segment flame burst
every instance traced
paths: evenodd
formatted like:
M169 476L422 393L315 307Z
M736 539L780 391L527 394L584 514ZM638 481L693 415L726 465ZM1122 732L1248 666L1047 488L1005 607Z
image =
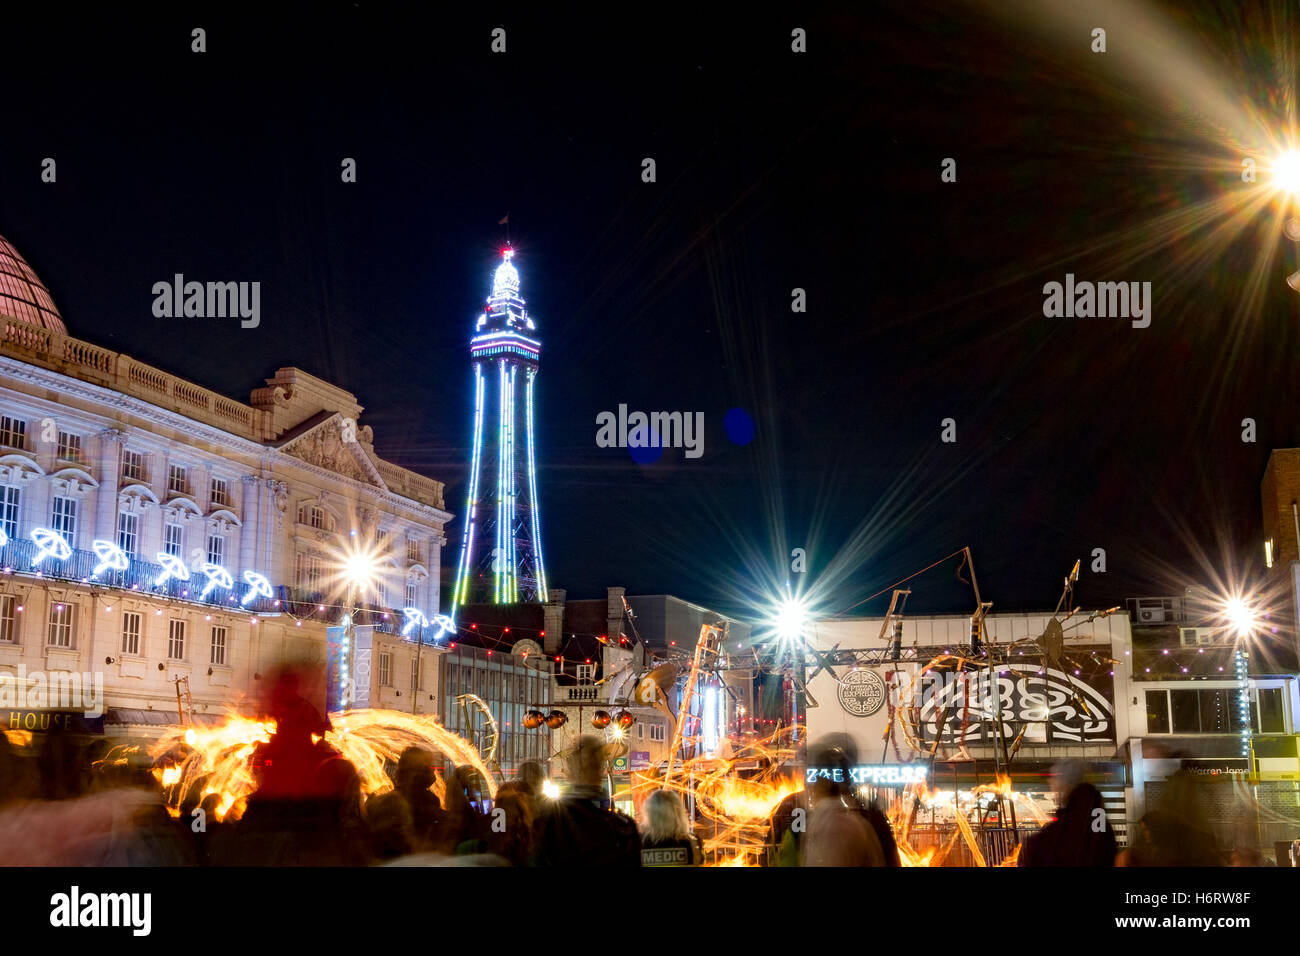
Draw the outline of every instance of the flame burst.
M218 727L170 727L147 751L154 760L154 776L165 789L168 810L178 817L188 796L193 803L217 794L216 816L219 821L239 819L256 785L249 760L258 744L268 742L275 731L275 724L234 715ZM442 727L435 716L406 714L387 710L359 710L332 717L333 729L325 734L325 740L357 769L365 796L393 789L385 764L395 763L404 749L415 745L447 756L454 764L472 766L485 782L490 797L495 795L496 781L473 745ZM118 747L106 759L119 760L137 748ZM434 789L441 798L446 791L442 774L438 774Z

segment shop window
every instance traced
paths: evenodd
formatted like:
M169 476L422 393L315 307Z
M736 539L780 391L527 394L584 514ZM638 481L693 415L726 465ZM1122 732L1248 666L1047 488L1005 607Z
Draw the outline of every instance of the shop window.
M1171 690L1170 695L1173 733L1199 733L1200 727L1199 694L1197 690Z
M1200 732L1212 734L1240 733L1241 727L1237 691L1233 690L1199 690Z
M1145 692L1147 719L1147 732L1153 734L1165 734L1170 732L1170 724L1168 691L1164 690L1153 691L1149 690Z
M1258 734L1285 733L1285 723L1283 693L1282 688L1276 687L1258 688L1258 705L1254 707L1253 722Z

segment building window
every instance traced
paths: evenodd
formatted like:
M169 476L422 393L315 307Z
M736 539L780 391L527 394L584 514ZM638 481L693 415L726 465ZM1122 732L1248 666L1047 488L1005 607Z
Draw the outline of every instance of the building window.
M656 723L650 725L649 733L651 741L664 742L666 738L665 730L665 726L661 724Z
M12 595L0 595L0 644L12 644L17 642L17 637L15 625L15 618L16 598Z
M417 585L414 579L408 579L406 585L406 607L416 607L418 595L417 590Z
M645 725L639 722L638 721L637 725L637 736L639 740L644 739L645 735Z
M295 572L298 587L308 592L316 592L320 590L321 570L321 559L315 555L298 552L295 561L296 565Z
M126 450L123 453L123 475L125 479L143 482L147 480L145 468L144 453Z
M207 553L207 561L210 564L225 567L225 539L220 535L213 534L208 536Z
M72 639L76 605L71 603L58 602L51 604L50 611L48 637L48 643L50 647L67 648L72 647Z
M595 665L589 664L581 664L576 666L576 674L578 682L585 682L593 680Z
M223 479L213 478L210 483L210 496L209 494L210 505L214 507L229 507L230 504L227 481Z
M61 460L77 463L82 462L82 447L81 436L67 432L61 431L58 434L58 444L57 457Z
M1256 691L1257 701L1252 700L1252 724L1254 732L1264 734L1285 733L1285 721L1283 691L1281 687L1261 687Z
M318 506L305 506L299 510L299 523L307 525L313 529L318 530L328 530L327 525L325 512L323 508Z
M1154 734L1164 734L1170 732L1170 720L1169 715L1168 692L1164 690L1153 691L1148 689L1145 694L1147 717L1147 732Z
M164 550L166 554L176 557L180 557L182 553L182 529L180 525L172 524L166 524L164 528Z
M189 496L188 472L186 466L170 465L168 479L168 493Z
M70 546L76 548L77 500L71 498L56 496L53 500L51 526L53 530L61 534Z
M142 622L142 614L135 612L124 612L123 616L121 654L140 657Z
M25 449L25 421L3 415L0 419L0 445L21 450Z
M169 621L168 647L167 656L169 660L183 661L185 657L185 633L186 625L184 621L174 619Z
M223 626L213 626L211 631L210 654L210 664L224 667L226 663L227 643L227 628Z
M409 563L421 563L421 547L419 542L412 540L407 540L407 559Z
M137 555L139 520L138 515L127 513L120 513L117 532L117 546L127 555L133 557Z
M1200 733L1216 734L1240 733L1243 721L1239 709L1237 692L1232 690L1203 690L1198 692L1200 717Z
M384 687L391 686L391 653L382 651L379 655L378 676L379 686Z
M16 540L19 535L20 489L12 486L6 486L0 489L0 524L9 540Z

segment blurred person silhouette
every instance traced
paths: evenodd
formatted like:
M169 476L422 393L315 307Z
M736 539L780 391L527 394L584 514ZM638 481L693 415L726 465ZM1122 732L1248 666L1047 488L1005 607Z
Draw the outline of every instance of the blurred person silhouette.
M1222 866L1224 860L1203 810L1199 787L1195 777L1183 767L1166 780L1163 795L1156 808L1147 812L1139 822L1136 838L1123 857L1123 865L1137 867L1167 867Z
M1055 819L1025 841L1017 862L1021 867L1109 867L1114 866L1118 848L1114 833L1105 815L1101 793L1086 780L1087 766L1082 760L1072 759L1057 764L1052 771L1052 784L1058 806Z
M547 801L538 820L534 864L543 866L640 867L640 841L635 822L629 817L609 807L602 786L608 760L605 742L593 735L580 735L566 758L568 788L558 799Z
M471 766L457 766L446 781L446 821L441 851L461 855L487 853L488 821L481 808L484 795L480 774Z
M62 723L52 723L48 731L40 735L42 739L37 762L41 783L41 797L47 800L67 799L81 795L88 777L88 764L82 749L77 740Z
M857 809L871 827L881 845L886 867L901 867L901 861L893 831L887 816L874 798L870 800L864 799L860 789L852 785L851 769L857 766L859 761L856 742L849 734L830 734L820 741L820 753L840 770L845 781L840 791L850 806Z
M765 864L776 867L798 867L801 856L802 839L806 829L808 810L808 791L802 790L785 797L772 813L767 842L769 849L769 856Z
M838 739L828 738L809 748L809 767L818 770L818 775L809 786L809 804L808 827L801 850L801 865L823 867L883 867L888 865L881 840L852 784L850 771L855 762Z
M250 762L257 787L249 797L241 820L213 843L214 861L226 865L361 865L368 862L368 836L361 810L360 778L355 768L323 738L330 726L313 704L299 693L300 679L295 669L287 668L274 680L265 705L266 715L275 721L276 729L269 741L256 746Z
M662 789L652 792L643 805L644 823L641 830L641 866L700 866L703 862L703 851L700 841L692 832L685 808L679 795L671 790Z
M534 802L534 808L543 795L542 786L548 778L547 772L541 762L536 760L527 760L520 765L517 780Z
M445 834L447 819L442 803L432 789L436 781L436 766L442 761L439 754L413 745L402 752L394 776L395 789L405 800L411 813L416 852L427 852L446 843L449 838Z
M416 844L416 838L412 812L407 800L400 791L395 790L380 794L372 795L365 804L365 814L371 837L371 853L380 861L390 860L405 856L413 852Z
M535 821L532 798L524 784L516 780L504 784L497 790L486 847L490 852L502 857L515 866L528 866L533 852Z

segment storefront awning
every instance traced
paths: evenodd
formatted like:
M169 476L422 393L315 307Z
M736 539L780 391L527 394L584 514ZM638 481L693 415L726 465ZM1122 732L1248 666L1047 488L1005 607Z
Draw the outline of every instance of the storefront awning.
M179 717L175 712L121 708L110 708L105 714L105 724L110 727L137 726L159 727L180 724ZM226 719L223 715L203 714L194 714L193 723L205 726L216 726Z

